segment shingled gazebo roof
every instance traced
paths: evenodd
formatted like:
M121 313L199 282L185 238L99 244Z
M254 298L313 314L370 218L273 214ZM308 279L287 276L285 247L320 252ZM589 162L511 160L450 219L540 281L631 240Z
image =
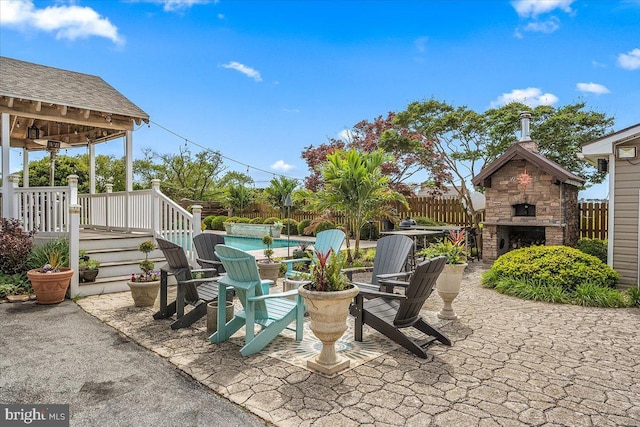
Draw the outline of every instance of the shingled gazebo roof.
M39 129L41 140L54 139L73 146L79 146L106 141L122 136L126 130L134 130L134 125L149 121L148 115L100 77L41 65L0 56L0 112L10 113L11 147L25 147L31 149L42 149L42 146L27 138L27 128L34 125Z

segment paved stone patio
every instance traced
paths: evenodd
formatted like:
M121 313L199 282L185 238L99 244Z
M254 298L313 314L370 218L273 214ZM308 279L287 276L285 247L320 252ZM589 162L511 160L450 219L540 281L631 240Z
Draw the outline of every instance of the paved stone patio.
M480 426L640 426L640 309L603 309L530 302L502 295L480 286L480 276L486 267L472 262L466 271L461 293L453 305L461 319L443 325L442 330L454 341L453 348L433 343L428 360L417 358L400 347L330 379L262 353L244 358L239 353L239 347L231 342L213 345L208 343L202 321L191 327L176 331L169 329L170 320L152 320L152 309L134 308L128 293L93 296L77 301L82 308L160 356L214 391L278 426ZM435 291L425 306L425 315L432 317L442 304Z

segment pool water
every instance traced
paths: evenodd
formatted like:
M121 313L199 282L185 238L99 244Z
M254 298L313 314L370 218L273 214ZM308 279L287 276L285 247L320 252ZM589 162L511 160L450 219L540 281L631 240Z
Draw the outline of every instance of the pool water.
M254 250L263 250L267 248L262 242L262 238L237 236L227 236L225 238L225 245L227 245L239 249L247 251ZM273 239L272 249L279 248L287 248L287 239ZM293 248L299 245L300 241L296 240L289 240L289 247Z

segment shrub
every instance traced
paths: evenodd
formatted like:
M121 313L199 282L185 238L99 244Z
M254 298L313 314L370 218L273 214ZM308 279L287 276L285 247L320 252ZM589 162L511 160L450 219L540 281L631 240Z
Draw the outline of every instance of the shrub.
M336 229L336 225L333 222L329 221L322 221L316 228L316 229L314 233L315 236L322 231L328 230L331 229Z
M217 217L213 215L208 215L210 216L206 216L203 220L204 225L205 224L206 229L212 230L213 228L212 221Z
M253 224L262 224L264 223L264 219L260 217L255 218L251 219L250 223Z
M576 246L577 249L587 254L592 255L596 257L606 264L607 260L607 240L598 239L582 238L578 242Z
M26 271L29 255L32 249L34 232L25 233L17 219L8 219L2 218L0 221L0 271L6 274L11 274L20 273Z
M251 219L249 218L244 217L240 217L234 222L239 223L247 223L247 224L251 222Z
M269 217L264 220L263 224L273 224L277 222L281 222L280 218L274 217Z
M208 227L208 229L215 230L224 231L224 222L228 221L228 216L215 216L211 221L211 228Z
M438 221L425 217L418 217L413 219L415 220L417 225L426 226L437 226L446 225L446 223Z
M303 219L305 220L301 220L298 224L298 234L301 235L309 236L313 233L305 233L304 230L306 228L311 224L311 220L309 219Z
M618 274L594 256L586 254L576 249L562 246L538 246L511 251L497 259L493 266L482 275L482 286L493 288L499 292L529 300L576 304L585 306L608 307L634 306L640 298L640 291L632 292L621 292L615 289L618 278Z
M377 225L374 223L369 222L364 224L361 228L360 233L360 238L364 240L377 240L379 237L379 233Z
M298 223L295 219L289 218L291 219L287 219L283 220L283 225L281 233L286 234L288 229L287 224L291 224L289 226L290 235L297 235L298 233Z
M640 290L636 287L632 287L627 290L627 302L628 306L634 307L635 306L640 307Z
M490 278L510 278L540 280L547 283L561 286L565 291L572 292L580 283L591 282L597 286L615 288L619 278L618 274L612 269L597 258L570 247L560 246L534 246L510 251L497 259L489 271L493 271L494 275L486 276Z
M240 218L241 217L236 216L227 217L225 222L230 222L237 223Z

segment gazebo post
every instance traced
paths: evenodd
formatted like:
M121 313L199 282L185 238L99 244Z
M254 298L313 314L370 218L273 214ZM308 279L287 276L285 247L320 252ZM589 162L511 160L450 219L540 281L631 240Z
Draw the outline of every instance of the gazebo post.
M23 187L28 189L29 185L29 151L28 151L25 146L22 151L23 157Z
M132 131L127 130L125 138L125 146L126 154L125 152L126 172L126 192L133 192L133 172L132 168L133 150Z
M94 195L96 192L95 169L96 165L95 158L95 145L89 142L88 144L89 158L89 194Z
M10 171L10 126L9 128L10 115L3 112L0 117L1 125L1 138L0 138L2 146L1 148L2 156L1 173L2 171L2 216L4 218L13 218L11 208L13 204L11 197L12 192L11 187L12 184L9 179Z

